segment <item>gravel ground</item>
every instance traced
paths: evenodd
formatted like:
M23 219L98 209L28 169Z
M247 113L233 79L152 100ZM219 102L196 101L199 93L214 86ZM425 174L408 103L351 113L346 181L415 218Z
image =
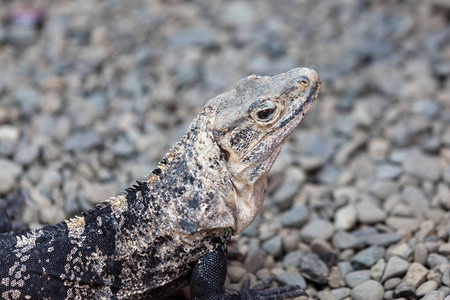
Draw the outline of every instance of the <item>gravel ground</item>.
M323 84L319 100L285 147L271 173L263 214L240 236L234 238L230 248L242 252L242 259L231 260L227 282L228 287L239 288L246 275L257 281L273 273L280 283L300 284L314 299L450 299L450 2L444 0L378 1L349 0L323 1L306 0L215 1L60 1L55 3L36 1L41 11L22 11L20 1L1 2L0 12L0 197L26 190L30 197L16 219L33 227L61 221L113 195L148 173L167 150L183 134L188 123L207 99L231 88L239 78L251 74L274 74L299 66L313 66L320 74Z

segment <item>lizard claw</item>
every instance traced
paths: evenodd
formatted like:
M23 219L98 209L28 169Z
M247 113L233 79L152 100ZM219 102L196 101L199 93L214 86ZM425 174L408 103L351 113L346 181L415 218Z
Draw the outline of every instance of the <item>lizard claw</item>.
M244 299L267 300L277 300L290 299L295 297L304 296L309 296L306 292L297 285L289 285L281 287L268 289L275 278L271 276L265 279L261 282L257 284L250 288L250 279L248 278L245 279L241 293Z

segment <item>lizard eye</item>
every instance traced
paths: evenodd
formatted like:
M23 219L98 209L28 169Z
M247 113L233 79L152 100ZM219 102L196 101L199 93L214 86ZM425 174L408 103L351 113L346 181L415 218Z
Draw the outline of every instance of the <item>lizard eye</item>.
M275 103L269 100L268 100L261 103L252 112L252 116L257 122L264 123L269 123L274 120L277 115L277 107Z
M305 87L308 87L309 83L309 80L305 78L300 80L300 84Z

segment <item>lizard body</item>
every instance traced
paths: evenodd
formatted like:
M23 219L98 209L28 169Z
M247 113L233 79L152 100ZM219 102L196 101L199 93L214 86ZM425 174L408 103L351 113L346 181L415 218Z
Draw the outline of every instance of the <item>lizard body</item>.
M320 81L315 70L299 68L274 76L251 76L241 79L234 89L208 101L191 124L186 134L169 152L147 179L126 190L126 194L111 198L83 216L45 227L20 233L0 233L0 298L5 299L163 299L189 283L193 299L281 299L303 294L296 286L272 290L278 297L269 298L271 290L248 289L241 292L229 292L223 288L226 272L226 245L231 235L238 234L249 225L260 211L264 197L268 172L286 140L310 108L320 90Z

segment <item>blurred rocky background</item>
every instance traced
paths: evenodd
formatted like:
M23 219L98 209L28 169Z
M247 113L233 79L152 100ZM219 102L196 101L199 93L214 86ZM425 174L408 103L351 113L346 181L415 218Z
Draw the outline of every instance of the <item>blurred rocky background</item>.
M271 274L282 284L294 283L303 286L314 299L450 299L450 11L450 2L443 0L378 1L346 0L171 1L116 0L102 1L0 1L0 199L21 191L29 196L15 219L34 228L70 217L117 193L151 171L162 156L181 136L194 116L208 99L233 87L237 80L252 73L269 76L299 66L311 66L319 72L323 85L319 100L285 147L271 173L268 193L263 213L241 236L233 238L231 248L244 254L230 263L227 286L238 289L247 275L255 282Z

